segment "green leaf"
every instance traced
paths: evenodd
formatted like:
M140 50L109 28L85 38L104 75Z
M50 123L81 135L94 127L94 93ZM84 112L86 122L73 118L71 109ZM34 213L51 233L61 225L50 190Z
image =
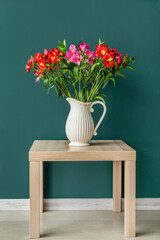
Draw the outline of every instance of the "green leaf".
M101 39L99 37L99 46L101 43Z
M52 86L54 83L53 78L51 77L49 77L49 87L53 87Z
M67 68L61 68L61 71L66 72L71 72L71 70Z
M91 64L86 63L82 65L81 68L84 69L88 68L90 65Z
M108 77L113 76L113 73L109 71L108 70L106 76Z
M63 43L66 48L66 40L64 38Z
M92 66L91 70L91 74L97 66L101 64L100 63L96 63Z
M122 64L125 64L125 66L128 62L128 58L124 55Z
M109 78L107 76L104 80L104 84L102 88L103 90L105 88L109 81Z
M129 65L126 65L126 68L133 70L136 70L134 68Z
M66 48L64 47L58 46L58 48L61 52L65 54L66 52Z
M55 89L57 96L58 94L58 90L56 85L54 85L54 89Z
M58 41L59 47L60 45L63 49L64 46L64 43L60 41Z
M115 83L116 83L114 78L110 78L109 80L113 81L114 86L115 88Z
M129 62L132 63L136 62L135 61L135 58L131 58L133 57L129 58Z
M43 81L43 85L45 89L47 89L47 85L49 80L48 79L44 79Z
M65 58L65 56L61 55L57 56L60 58Z
M101 100L105 105L106 103L103 97L99 96L95 96L97 97L94 97L94 99L98 99Z
M62 96L62 92L59 88L58 93L58 97L61 98Z
M114 60L115 64L115 71L118 67L118 64L116 60Z
M105 94L100 94L100 96L103 96L107 98L107 95Z
M126 79L126 78L125 74L121 73L122 72L117 72L116 75L118 75Z
M72 79L69 78L65 76L63 76L66 82L67 83L73 84L72 83Z
M87 84L88 84L89 79L90 81L91 76L90 75L84 79Z

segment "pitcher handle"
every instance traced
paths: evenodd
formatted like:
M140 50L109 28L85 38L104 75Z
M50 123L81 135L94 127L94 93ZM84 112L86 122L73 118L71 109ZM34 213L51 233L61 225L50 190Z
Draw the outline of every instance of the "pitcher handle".
M99 101L95 101L91 104L90 108L90 112L94 112L94 111L93 107L92 109L93 105L97 104L101 104L103 107L104 108L103 113L95 128L94 131L93 135L96 136L97 134L97 130L101 123L105 115L107 110L106 106L103 102Z

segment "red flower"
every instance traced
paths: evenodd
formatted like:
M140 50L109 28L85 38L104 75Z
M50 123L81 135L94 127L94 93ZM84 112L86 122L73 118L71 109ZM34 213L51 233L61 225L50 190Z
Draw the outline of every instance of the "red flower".
M59 61L59 57L57 56L64 55L63 53L56 48L52 48L54 49L49 50L51 51L45 50L45 57L48 62L51 63L55 64L55 63Z
M108 52L108 47L105 43L104 45L103 44L97 45L96 45L95 49L96 47L96 54L98 57L99 58L103 58Z
M28 66L27 64L25 69L27 70L27 73L29 73L31 68L32 68L34 67L34 63L32 63L36 60L34 59L36 58L32 57L28 60Z
M36 62L40 61L45 58L44 54L40 53L35 54L37 53L33 54L35 55L35 61L38 61Z
M53 63L53 64L57 62L58 62L59 59L56 53L54 52L50 52L50 50L47 56L47 61Z
M114 67L115 63L114 61L116 57L117 53L116 51L118 51L116 49L112 48L109 50L108 51L104 56L103 58L104 60L104 62L103 62L105 66L106 69L109 65L109 67Z
M117 50L113 48L112 47L109 51L109 53L115 55Z
M43 58L42 60L38 62L38 66L39 70L38 73L41 72L39 73L43 73L43 71L47 68L46 63L46 62Z
M113 52L113 49L112 51L108 53L104 59L104 62L103 62L105 66L106 69L109 65L109 67L114 67L115 63L114 61L115 55Z

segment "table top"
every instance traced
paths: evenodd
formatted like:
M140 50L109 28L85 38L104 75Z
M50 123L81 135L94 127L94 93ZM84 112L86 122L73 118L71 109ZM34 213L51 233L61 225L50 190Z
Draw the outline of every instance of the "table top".
M136 160L136 151L124 142L121 140L94 140L90 141L90 145L89 146L77 147L70 147L69 145L69 141L67 140L35 140L33 143L31 148L29 152L29 160L32 161L121 161Z

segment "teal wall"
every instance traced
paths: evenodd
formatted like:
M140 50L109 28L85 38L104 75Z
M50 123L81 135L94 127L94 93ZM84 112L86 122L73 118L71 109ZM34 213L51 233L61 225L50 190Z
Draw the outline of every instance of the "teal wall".
M0 0L0 44L1 48L0 65L0 170L0 198L29 198L29 174L28 151L34 139L66 139L65 130L65 123L69 110L69 106L65 99L58 99L55 93L51 91L48 96L41 83L35 83L35 77L31 74L27 75L25 71L26 60L31 53L41 51L45 48L49 49L55 47L58 40L66 39L68 44L82 40L90 43L92 50L100 37L107 41L108 45L116 48L120 51L136 58L135 71L126 70L127 80L119 79L116 83L116 88L110 83L105 91L108 96L107 102L108 112L102 124L99 129L97 139L122 139L137 150L137 197L160 197L160 144L159 140L160 130L160 30L160 0L136 0L132 1L124 0L86 0L77 1L75 0L47 1L37 0L13 0ZM45 163L45 197L52 198L112 198L112 162L72 162L56 163ZM96 122L102 111L101 107L97 107L94 116Z

